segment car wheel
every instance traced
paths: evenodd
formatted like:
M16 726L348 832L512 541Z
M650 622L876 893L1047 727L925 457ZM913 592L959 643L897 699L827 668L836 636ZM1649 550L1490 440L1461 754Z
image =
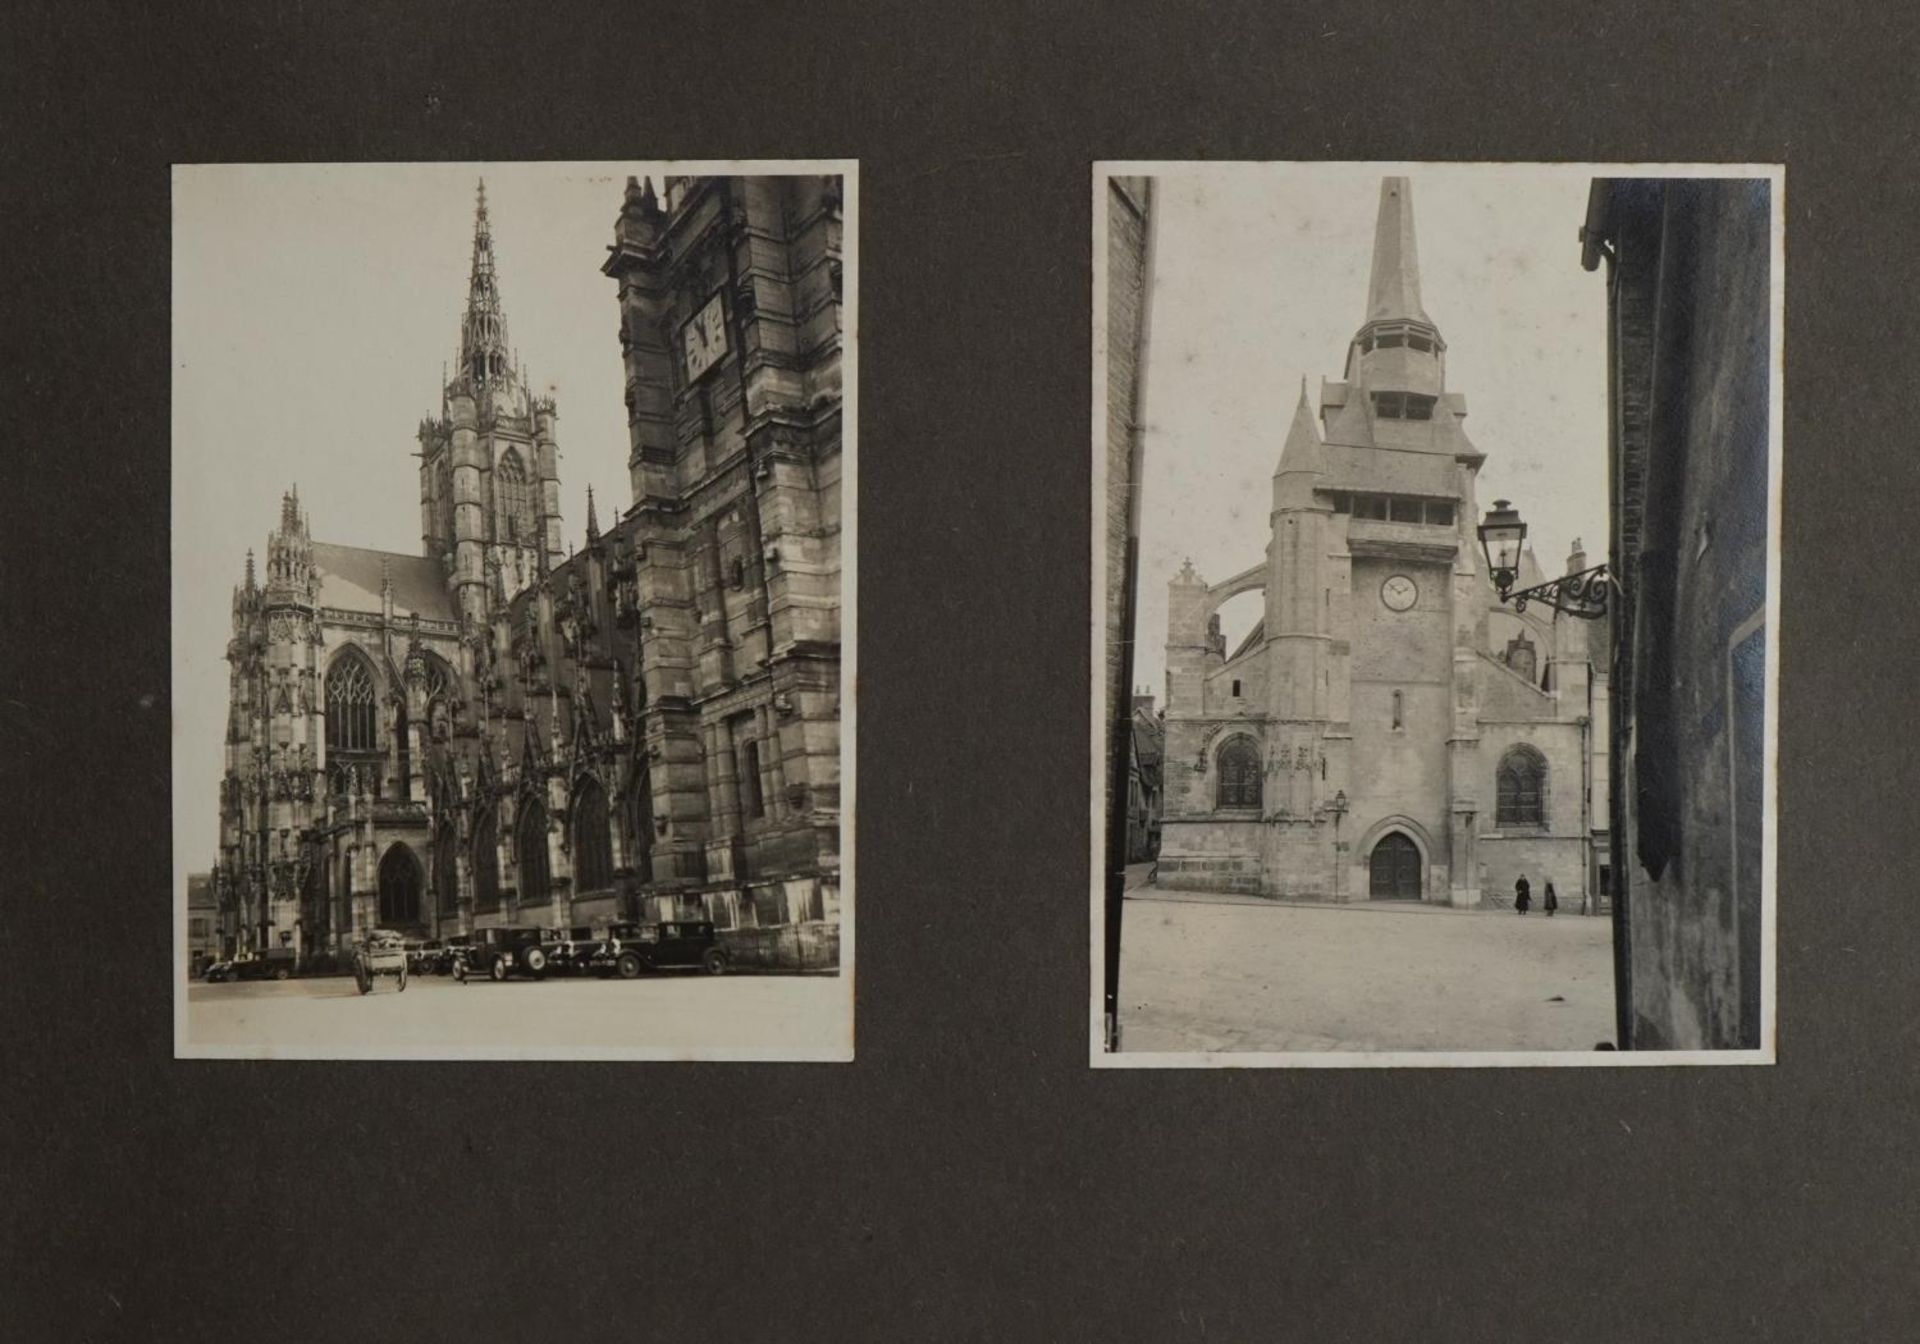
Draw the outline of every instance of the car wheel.
M728 958L726 952L721 949L715 948L707 951L702 960L702 966L708 974L715 975L724 974L728 968Z
M524 967L532 975L538 977L545 974L549 965L549 958L542 948L534 946L526 948L522 954Z
M464 984L467 978L467 972L464 963L458 963L452 969L452 974L456 981Z
M643 965L638 954L629 951L621 953L617 959L616 966L618 974L621 978L630 979L639 977L643 969Z
M508 970L504 957L499 957L492 962L489 971L491 979L497 982L504 982L508 977Z
M273 978L277 981L283 981L288 979L290 975L289 970L284 967L277 967L273 974Z

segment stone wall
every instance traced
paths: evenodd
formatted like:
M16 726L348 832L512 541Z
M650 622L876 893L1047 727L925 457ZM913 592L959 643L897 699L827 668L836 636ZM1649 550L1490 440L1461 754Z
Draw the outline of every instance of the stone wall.
M1764 672L1768 507L1770 200L1764 181L1723 180L1603 183L1606 229L1618 252L1610 314L1616 326L1614 477L1620 516L1613 542L1631 601L1614 624L1614 769L1622 802L1613 831L1615 883L1623 888L1630 1046L1643 1049L1755 1048L1760 1041Z

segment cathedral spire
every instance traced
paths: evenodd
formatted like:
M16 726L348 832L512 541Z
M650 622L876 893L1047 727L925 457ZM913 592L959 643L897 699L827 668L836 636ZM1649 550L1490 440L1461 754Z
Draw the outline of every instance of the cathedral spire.
M592 487L588 484L587 491L586 518L585 525L587 539L590 544L598 539L599 533Z
M461 359L464 373L480 381L511 371L505 316L499 295L484 183L482 178L477 187L475 224L472 248L468 302L462 325Z
M1422 306L1410 182L1406 177L1389 177L1382 180L1368 297L1367 322L1409 320L1433 326Z

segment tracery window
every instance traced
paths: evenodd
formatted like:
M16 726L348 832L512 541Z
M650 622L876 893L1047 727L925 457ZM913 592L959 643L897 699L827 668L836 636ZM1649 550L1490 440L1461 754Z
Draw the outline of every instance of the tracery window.
M1262 788L1262 772L1260 754L1256 745L1247 737L1234 737L1220 749L1217 759L1218 775L1216 806L1223 808L1252 808L1261 806Z
M1496 778L1496 824L1502 826L1539 826L1545 824L1543 803L1546 778L1546 762L1534 748L1522 745L1511 749L1501 758Z
M522 806L516 834L519 852L519 899L522 906L544 903L549 900L551 887L547 841L548 821L546 808L536 800L530 800Z
M583 777L576 787L573 809L573 831L575 886L577 892L597 891L611 887L613 870L610 823L606 794L598 782L590 777Z
M535 515L533 505L533 487L521 458L511 447L501 458L495 473L495 499L499 514L498 534L501 540L533 545L536 535Z
M330 753L372 751L376 748L375 701L372 676L363 658L350 653L337 661L328 673L326 691L326 722L327 746Z
M476 912L497 911L500 904L497 829L491 804L482 808L473 828L471 863L474 908Z

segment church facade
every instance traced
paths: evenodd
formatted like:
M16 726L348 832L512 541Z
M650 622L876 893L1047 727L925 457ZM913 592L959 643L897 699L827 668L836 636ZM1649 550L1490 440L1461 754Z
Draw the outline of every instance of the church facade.
M1170 582L1166 653L1165 792L1158 881L1165 886L1331 901L1408 900L1467 906L1510 904L1515 880L1525 874L1537 897L1551 879L1564 909L1596 908L1606 881L1606 680L1589 651L1606 649L1605 634L1574 618L1500 605L1477 542L1476 480L1484 457L1465 434L1466 398L1446 385L1446 341L1421 304L1410 182L1392 177L1382 183L1365 319L1349 345L1341 381L1322 381L1316 413L1304 385L1277 460L1266 557L1237 574L1209 584L1188 564ZM1263 616L1232 649L1220 633L1219 607L1245 592L1263 593ZM1540 582L1539 566L1526 555L1520 582ZM1568 571L1587 565L1576 540Z
M443 940L501 923L588 928L618 918L713 918L745 964L837 965L840 867L841 180L836 177L667 177L663 196L630 178L603 272L615 281L626 376L632 505L603 530L589 492L582 552L562 551L556 403L535 393L511 353L482 186L458 359L435 416L417 426L422 553L399 554L319 541L294 492L284 496L261 575L251 554L233 596L229 708L216 887L227 951L293 948L303 964L320 966L372 927Z

